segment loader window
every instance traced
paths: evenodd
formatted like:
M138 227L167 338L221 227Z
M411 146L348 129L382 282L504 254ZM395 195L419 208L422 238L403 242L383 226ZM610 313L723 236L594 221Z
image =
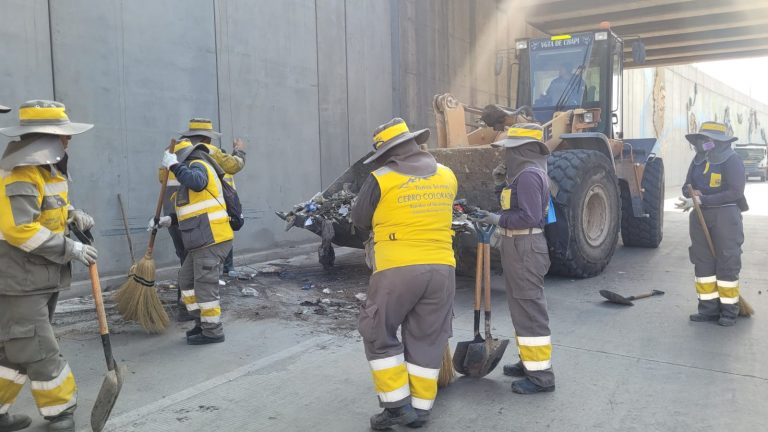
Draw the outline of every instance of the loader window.
M563 107L576 107L581 105L585 94L589 95L599 91L599 85L590 85L589 81L591 72L589 66L591 47L591 38L581 35L565 41L554 42L547 40L531 41L530 57L531 77L531 92L534 108L553 108L559 105Z

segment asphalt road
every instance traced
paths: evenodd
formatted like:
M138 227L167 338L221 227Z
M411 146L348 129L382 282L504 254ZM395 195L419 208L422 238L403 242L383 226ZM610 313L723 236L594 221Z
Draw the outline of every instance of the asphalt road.
M753 319L740 319L733 328L723 328L711 323L692 323L687 318L696 308L692 266L688 260L687 215L671 211L666 214L664 242L658 250L620 248L604 274L588 280L547 278L546 289L552 324L557 392L523 397L510 392L511 379L503 376L499 368L483 380L460 378L439 394L430 425L422 430L439 431L754 431L766 430L765 413L768 406L768 326L765 315L768 310L766 243L768 232L763 228L768 220L768 184L749 183L748 197L753 209L744 215L746 238L741 290L758 312ZM190 326L174 324L164 335L146 336L136 326L123 325L112 340L118 359L130 369L107 431L368 431L368 417L379 410L359 338L349 325L350 316L338 316L346 325L333 326L332 319L307 320L280 313L264 314L265 319L249 319L240 314L225 315L227 343L194 348L184 344L183 331ZM77 419L80 429L89 430L86 423L104 371L99 339L91 326L64 332L60 343L80 386L80 401ZM453 343L471 338L471 280L459 279ZM493 277L494 335L512 339L514 332L507 312L502 279ZM667 295L639 301L631 308L605 304L596 292L604 287L628 295L661 288ZM35 413L29 392L26 388L13 412ZM341 290L357 290L361 274L354 274L355 287L348 287L344 277L329 280ZM45 422L36 415L32 431L44 431ZM298 289L289 284L274 286L275 293ZM344 257L344 261L361 262L359 251ZM514 345L505 354L505 361L516 361ZM350 265L350 271L364 272L361 265Z

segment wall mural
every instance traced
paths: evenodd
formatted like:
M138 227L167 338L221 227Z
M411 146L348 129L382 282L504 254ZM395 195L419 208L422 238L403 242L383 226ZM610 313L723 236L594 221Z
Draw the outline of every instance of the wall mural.
M758 117L758 113L757 109L744 107L749 110L746 114L748 127L744 135L744 127L737 127L744 124L745 112L736 112L736 124L733 123L731 113L732 112L730 103L726 103L722 108L714 107L710 110L706 110L704 101L697 105L697 100L702 100L699 96L698 84L694 82L692 91L686 103L686 107L688 123L688 133L693 133L697 131L699 126L700 121L712 121L724 123L727 126L727 134L736 136L740 138L738 142L743 143L756 143L761 142L768 145L765 128L761 127L761 123ZM722 97L712 93L708 98L711 106L719 102ZM708 111L711 112L710 116L706 118L696 116ZM654 89L654 99L656 94Z

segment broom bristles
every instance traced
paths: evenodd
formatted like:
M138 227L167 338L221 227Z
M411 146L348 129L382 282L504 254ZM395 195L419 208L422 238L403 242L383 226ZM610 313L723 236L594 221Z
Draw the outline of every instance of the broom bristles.
M754 314L754 310L750 304L749 304L743 296L740 296L739 301L739 316L746 317L750 317Z
M163 306L155 288L155 278L156 268L154 260L148 255L146 255L132 267L128 279L113 296L117 304L118 310L125 320L137 321L148 333L158 333L167 328L170 321L169 317Z
M444 352L441 366L438 377L438 387L446 387L452 382L455 377L455 372L453 368L452 357L449 343L448 345L447 343Z

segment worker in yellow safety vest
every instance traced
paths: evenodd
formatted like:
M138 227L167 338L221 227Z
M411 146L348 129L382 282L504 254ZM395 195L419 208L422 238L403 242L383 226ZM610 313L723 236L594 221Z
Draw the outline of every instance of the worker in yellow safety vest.
M457 179L449 168L437 163L431 154L418 148L429 138L429 129L411 132L403 119L397 118L375 129L373 141L374 154L364 162L378 162L382 167L373 171L363 184L352 208L352 221L360 230L372 230L373 249L368 259L373 271L365 304L361 307L358 326L380 404L385 409L370 419L373 430L383 430L396 425L419 427L427 421L437 393L437 380L444 350L452 331L452 312L455 289L455 260L452 245L452 207L457 191ZM402 343L397 336L398 328L402 328Z
M31 417L7 413L28 379L31 383L32 394L41 415L49 422L48 431L75 431L74 414L77 402L77 388L72 370L61 354L51 323L60 290L69 286L71 278L71 261L75 260L87 265L95 264L97 257L96 249L67 237L69 222L84 231L93 227L94 220L83 211L74 209L69 203L67 160L66 150L71 136L90 130L94 125L70 122L63 103L35 99L22 104L19 110L20 126L0 129L0 133L20 139L9 143L0 161L0 432L22 430L30 425Z
M221 133L214 130L211 119L199 118L194 118L189 121L187 130L179 133L183 139L188 139L193 145L201 143L206 145L212 158L224 172L224 180L234 188L235 184L234 176L244 168L245 162L245 142L239 138L234 140L231 155L225 152L217 146L212 144L213 140L221 138ZM178 190L180 185L174 174L170 171L168 179L168 185L164 201L164 214L169 215L174 212L174 206L170 197ZM183 245L180 233L175 225L168 229L173 242L176 254L182 266L187 253ZM181 301L179 290L179 312L176 317L178 321L189 321L193 319L186 311L185 305ZM225 261L222 271L225 276L234 270L233 254L231 250ZM162 183L165 176L166 170L161 168L159 179Z
M174 213L161 217L156 225L154 218L149 220L149 229L166 228L177 225L187 256L179 271L179 286L183 303L196 322L195 327L187 332L187 344L198 345L223 342L224 338L222 322L218 279L224 261L231 250L234 233L230 225L220 177L223 171L210 155L208 147L202 143L194 145L187 139L178 143L176 153L165 152L162 163L163 167L173 172L180 185L178 190L171 198L174 204Z

